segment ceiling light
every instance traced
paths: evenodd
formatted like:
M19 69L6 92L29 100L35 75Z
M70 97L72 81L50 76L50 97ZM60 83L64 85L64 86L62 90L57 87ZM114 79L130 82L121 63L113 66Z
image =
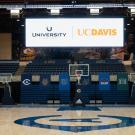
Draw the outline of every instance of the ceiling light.
M14 18L19 18L20 16L20 10L18 9L11 9L10 12L11 17Z
M131 8L130 10L131 14L135 14L135 8Z
M135 7L127 7L130 9L135 9Z
M100 11L100 9L96 8L91 8L90 10L90 14L93 15L99 15Z
M59 15L60 13L60 9L51 9L51 15Z

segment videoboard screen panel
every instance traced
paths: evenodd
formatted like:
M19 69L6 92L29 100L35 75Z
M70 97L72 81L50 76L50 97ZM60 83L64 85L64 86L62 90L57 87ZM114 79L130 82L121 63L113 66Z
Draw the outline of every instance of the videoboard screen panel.
M25 33L26 47L123 47L124 41L124 19L122 18L45 18L39 19L35 18L37 19L26 19L25 22Z

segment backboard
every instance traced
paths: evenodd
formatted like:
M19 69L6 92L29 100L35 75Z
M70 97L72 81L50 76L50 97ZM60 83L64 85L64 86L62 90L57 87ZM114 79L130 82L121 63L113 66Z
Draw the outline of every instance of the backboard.
M69 64L69 76L75 77L79 74L81 76L89 76L89 64Z

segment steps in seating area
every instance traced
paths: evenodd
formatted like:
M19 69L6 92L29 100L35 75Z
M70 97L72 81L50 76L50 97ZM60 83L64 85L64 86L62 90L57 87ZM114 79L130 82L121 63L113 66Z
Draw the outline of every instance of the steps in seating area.
M21 75L24 71L26 66L19 66L19 67L15 73L15 75Z
M121 75L122 77L124 74L124 78L128 77L127 76L127 70L124 65L120 62L114 61L100 62L92 61L91 63L91 60L87 61L83 60L85 61L81 63L85 63L89 64L89 76L88 78L84 77L84 80L82 79L83 84L82 89L82 95L81 95L84 102L89 104L91 99L92 100L96 103L106 103L104 104L113 103L120 103L125 104L123 103L128 103L129 99L129 94L128 83L125 84L127 85L122 86L118 85L117 77ZM59 89L59 79L54 80L53 82L50 77L55 75L59 77L62 73L67 73L68 75L69 69L69 63L65 62L66 61L56 62L52 62L54 61L48 62L45 61L41 62L35 62L33 61L25 65L27 67L20 67L16 73L19 74L17 73L23 72L22 77L24 74L24 79L27 79L26 78L31 80L33 75L37 75L41 76L39 82L35 83L30 83L30 85L26 86L22 83L21 88L21 103L51 103L55 100L59 101L63 104L70 103L72 99L70 93L70 89L69 91L65 90L64 91ZM98 79L92 80L91 75L94 75L99 76L100 71L101 72L108 72L112 77L112 75L116 76L116 79L111 79L110 86L111 87L107 90L100 90L99 87L99 81ZM82 70L85 72L85 69Z

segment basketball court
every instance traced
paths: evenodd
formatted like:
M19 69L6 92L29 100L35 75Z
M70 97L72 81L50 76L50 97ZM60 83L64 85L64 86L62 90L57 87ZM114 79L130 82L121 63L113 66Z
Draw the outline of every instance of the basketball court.
M0 113L0 128L1 134L6 135L31 135L29 134L37 135L41 135L45 134L52 135L57 135L55 134L61 135L65 134L67 135L76 134L83 135L87 134L92 135L104 135L102 134L109 135L117 135L121 134L126 135L126 134L133 135L135 130L135 109L133 106L131 107L112 106L92 106L80 107L58 106L43 106L38 105L32 106L33 105L29 106L2 107Z
M134 135L135 129L135 0L46 0L0 0L0 135Z

